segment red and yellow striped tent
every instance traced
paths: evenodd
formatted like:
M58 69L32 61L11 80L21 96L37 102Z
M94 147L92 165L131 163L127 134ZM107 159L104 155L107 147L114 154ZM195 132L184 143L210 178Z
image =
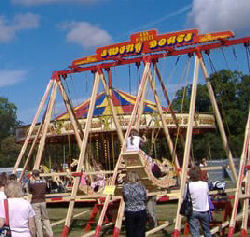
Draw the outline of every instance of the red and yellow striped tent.
M112 88L110 91L111 98L116 112L119 115L127 114L131 114L132 111L136 100L136 96L133 96L123 91L117 89ZM97 95L96 102L93 114L94 118L95 117L106 115L111 115L111 109L104 91L102 91ZM73 108L74 111L77 119L84 118L88 117L87 116L88 111L90 102L90 98L88 98L88 99L79 105ZM152 113L156 111L157 111L156 106L157 105L153 102L148 100L144 100L144 113ZM70 113L66 112L64 113L59 115L54 119L57 120L68 120L69 118L69 114ZM169 110L165 107L162 107L163 111L166 112Z

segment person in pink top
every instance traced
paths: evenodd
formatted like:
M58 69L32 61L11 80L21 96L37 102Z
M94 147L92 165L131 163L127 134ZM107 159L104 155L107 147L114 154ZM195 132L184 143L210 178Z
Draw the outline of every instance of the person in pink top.
M12 237L35 237L36 235L35 221L34 220L35 213L30 203L26 200L23 197L22 187L21 184L15 181L13 181L6 184L5 189L5 193L8 198L9 218L9 223L11 231ZM4 200L0 200L0 227L2 227L5 223L6 219L5 215Z

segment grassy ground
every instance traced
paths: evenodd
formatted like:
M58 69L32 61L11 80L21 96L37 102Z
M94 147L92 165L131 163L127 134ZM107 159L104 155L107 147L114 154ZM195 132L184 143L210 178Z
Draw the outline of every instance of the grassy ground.
M90 207L76 207L74 211L74 214L76 214L86 210L89 210L85 215L75 218L71 226L71 228L70 237L80 237L84 232L84 228L86 224L89 219L92 208ZM171 223L173 223L173 221L176 215L176 210L177 204L173 202L172 203L162 204L157 205L156 212L156 214L160 223L162 223L167 220ZM51 222L52 223L62 219L66 217L67 211L67 207L56 207L52 208L48 208ZM168 226L166 230L158 232L158 233L153 235L153 236L158 237L171 236L171 232L175 226L172 224ZM54 233L55 233L55 237L57 237L61 236L62 231L64 223L53 227ZM106 233L102 236L112 236L112 228L105 232ZM215 214L214 218L219 221L221 217L221 213L216 213L218 214ZM125 232L124 227L122 225L121 236L125 236ZM240 236L240 234L236 232L235 236ZM248 233L250 237L250 227ZM185 218L183 218L183 221L185 221ZM226 229L225 233L228 230Z

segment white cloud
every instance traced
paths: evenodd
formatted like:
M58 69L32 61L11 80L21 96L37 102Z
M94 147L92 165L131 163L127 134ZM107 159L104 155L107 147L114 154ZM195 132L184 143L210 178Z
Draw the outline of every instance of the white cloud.
M99 1L105 1L103 0L12 0L12 3L27 6L35 6L48 4L61 3L92 3Z
M227 30L231 30L237 32L235 33L240 33L249 32L250 28L249 21L250 23L250 7L249 0L215 0L193 0L193 7L191 12L189 16L191 20L195 25L197 27L204 33L215 31Z
M37 15L31 13L28 13L24 14L19 14L15 16L11 22L7 21L5 17L4 16L0 16L0 42L8 42L12 40L15 36L18 31L25 29L30 29L37 28L39 25L40 17Z
M67 41L79 44L85 49L98 47L99 46L110 44L112 42L112 38L110 34L106 31L98 27L99 26L92 25L86 22L73 22L75 23L65 24L62 26L66 29L70 29L67 35Z
M8 86L13 85L25 80L27 75L27 71L25 70L0 70L0 87Z

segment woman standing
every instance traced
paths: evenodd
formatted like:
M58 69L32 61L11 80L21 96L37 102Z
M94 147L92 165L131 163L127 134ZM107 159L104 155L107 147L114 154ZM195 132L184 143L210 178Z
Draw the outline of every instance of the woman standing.
M146 190L144 186L138 182L139 178L138 174L134 171L131 171L127 173L127 181L124 186L123 189L123 195L125 203L125 218L126 236L129 237L144 237L145 235L145 229L147 216L146 211L146 205L145 205L147 197L146 192Z
M209 229L209 219L210 221L209 212L209 201L208 203L209 190L208 183L203 181L201 181L201 171L199 167L195 166L189 170L189 174L190 180L189 185L189 189L192 201L193 208L193 212L191 216L188 217L189 229L191 233L192 237L200 237L199 224L200 223L203 230L204 234L205 237L210 237L212 236Z
M26 200L23 197L22 187L21 184L15 181L13 181L6 184L5 189L5 193L8 198L9 219L9 223L11 231L12 237L35 237L36 235L35 221L34 220L35 213L30 203ZM6 219L5 214L4 201L3 199L0 203L0 227L2 227L5 223Z

